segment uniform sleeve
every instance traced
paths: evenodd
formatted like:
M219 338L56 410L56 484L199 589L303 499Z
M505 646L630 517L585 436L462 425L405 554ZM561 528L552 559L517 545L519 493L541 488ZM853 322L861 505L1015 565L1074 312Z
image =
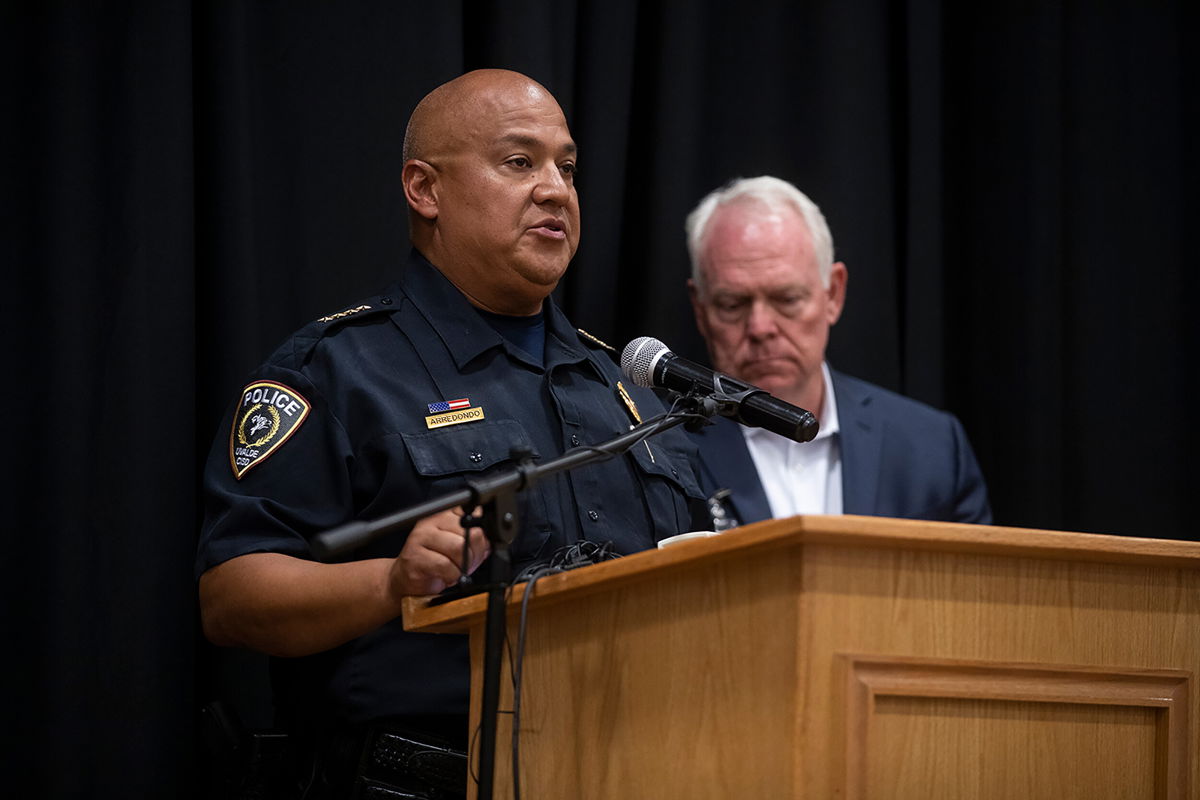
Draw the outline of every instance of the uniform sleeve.
M204 515L195 568L197 577L210 568L236 556L260 552L275 552L305 558L310 555L309 540L313 535L348 521L353 515L351 479L354 458L347 434L326 400L301 372L267 365L235 398L217 433L205 467L203 485Z

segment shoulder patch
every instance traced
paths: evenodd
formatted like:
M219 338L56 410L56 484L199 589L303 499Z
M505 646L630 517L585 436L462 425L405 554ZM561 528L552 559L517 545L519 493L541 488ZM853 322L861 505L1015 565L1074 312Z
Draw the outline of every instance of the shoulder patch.
M372 306L363 304L332 314L318 318L316 322L327 323L343 319L372 309Z
M581 328L576 328L577 332L582 338L591 343L614 353L618 350L591 334Z
M281 446L299 428L311 409L311 404L297 392L282 384L271 381L257 381L246 386L243 390L234 415L230 438L230 462L235 478L239 480L250 469L263 461Z

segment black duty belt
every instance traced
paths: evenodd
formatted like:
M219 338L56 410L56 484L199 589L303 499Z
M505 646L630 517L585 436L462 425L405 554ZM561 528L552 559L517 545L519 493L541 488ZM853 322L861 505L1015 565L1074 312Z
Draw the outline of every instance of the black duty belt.
M384 725L374 725L364 735L351 798L358 800L455 800L466 797L467 775L467 754L436 737Z

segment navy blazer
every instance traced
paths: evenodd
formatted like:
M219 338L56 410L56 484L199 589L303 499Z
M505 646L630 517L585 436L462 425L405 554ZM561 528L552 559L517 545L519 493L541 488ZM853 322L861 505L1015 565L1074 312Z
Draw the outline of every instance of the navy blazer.
M831 370L838 411L844 513L849 514L988 524L992 518L984 479L962 425L954 416L869 383ZM694 435L700 450L702 488L708 496L722 487L732 491L725 505L743 525L772 517L769 504L738 424L721 417Z

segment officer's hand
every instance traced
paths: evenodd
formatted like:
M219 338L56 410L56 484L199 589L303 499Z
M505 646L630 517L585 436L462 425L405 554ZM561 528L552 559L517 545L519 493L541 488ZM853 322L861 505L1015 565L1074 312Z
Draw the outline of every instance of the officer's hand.
M462 510L448 510L421 520L414 527L400 553L393 562L390 573L390 590L398 596L436 594L457 581L462 573L463 549L463 529L460 522ZM465 574L472 574L490 553L490 546L481 528L476 527L469 530L469 556Z

